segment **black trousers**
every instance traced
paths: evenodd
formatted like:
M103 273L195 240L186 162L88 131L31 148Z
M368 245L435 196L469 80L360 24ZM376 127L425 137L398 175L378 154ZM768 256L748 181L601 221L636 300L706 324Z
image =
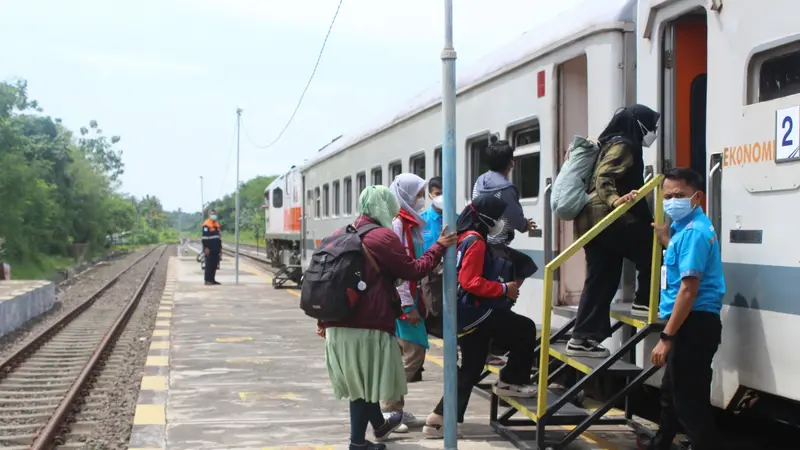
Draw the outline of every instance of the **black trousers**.
M717 444L717 437L710 397L713 371L711 366L713 358L720 344L722 327L719 314L705 312L691 312L677 333L668 354L661 387L661 406L660 427L649 447L652 450L670 450L672 441L681 428L691 441L693 450L705 450L722 448Z
M210 251L208 256L205 260L205 271L204 276L205 282L215 282L215 275L219 264L220 256L220 251Z
M536 328L533 320L509 310L495 310L475 331L462 337L458 340L461 350L461 365L458 371L457 388L458 422L462 424L473 387L477 384L485 366L491 341L509 349L508 363L500 372L499 379L505 383L521 385L530 383L532 367L536 357ZM444 415L443 397L434 410L435 414Z
M624 258L634 261L637 271L637 287L634 302L640 305L648 305L653 238L654 233L650 224L643 220L628 223L620 222L621 218L585 246L587 269L585 282L581 296L573 336L580 338L587 338L601 341L611 336L611 329L609 316L611 303L619 287L622 272Z

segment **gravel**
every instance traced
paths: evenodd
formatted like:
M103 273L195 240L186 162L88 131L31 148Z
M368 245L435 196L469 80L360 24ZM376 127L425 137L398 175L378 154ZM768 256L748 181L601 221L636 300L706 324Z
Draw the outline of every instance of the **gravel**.
M101 262L83 272L76 278L71 279L57 288L56 300L52 309L25 324L22 328L0 338L0 359L4 358L26 341L49 327L73 307L83 301L125 267L126 267L149 250L145 249L126 255L119 255L115 258Z
M144 365L147 355L159 305L166 279L169 257L175 255L176 248L171 245L164 254L152 277L136 310L131 317L126 328L115 345L104 368L99 372L99 378L92 390L111 390L111 394L107 396L93 435L84 441L83 449L127 449L140 388L140 383ZM82 421L82 412L75 417L77 423Z

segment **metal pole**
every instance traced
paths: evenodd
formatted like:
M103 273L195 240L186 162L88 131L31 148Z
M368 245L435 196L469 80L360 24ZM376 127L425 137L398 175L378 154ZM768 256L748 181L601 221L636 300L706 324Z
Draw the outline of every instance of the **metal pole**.
M239 228L240 220L240 176L239 172L240 166L240 122L242 110L241 108L237 108L237 151L236 176L235 211L235 284L239 284L239 240L240 226Z
M201 211L200 209L201 215L201 223L202 223L205 216L204 209L205 206L204 197L203 176L200 176L201 194Z
M452 0L445 0L445 42L441 57L443 65L443 86L442 105L444 122L442 160L443 166L444 223L451 232L456 230L456 151L455 147L456 129L456 86L455 73L456 53L453 46ZM457 366L456 307L456 247L449 247L445 253L443 299L444 304L443 325L444 351L444 449L449 450L457 450Z

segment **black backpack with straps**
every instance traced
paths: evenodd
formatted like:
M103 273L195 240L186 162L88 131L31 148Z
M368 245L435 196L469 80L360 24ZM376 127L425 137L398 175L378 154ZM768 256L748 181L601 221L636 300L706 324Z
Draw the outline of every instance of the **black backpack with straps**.
M375 224L368 224L358 229L350 224L323 240L312 255L310 263L304 274L299 307L310 317L327 322L342 322L351 317L363 293L370 287L364 277L366 263L371 264L376 271L380 272L379 267L369 251L362 243L363 236L380 226Z

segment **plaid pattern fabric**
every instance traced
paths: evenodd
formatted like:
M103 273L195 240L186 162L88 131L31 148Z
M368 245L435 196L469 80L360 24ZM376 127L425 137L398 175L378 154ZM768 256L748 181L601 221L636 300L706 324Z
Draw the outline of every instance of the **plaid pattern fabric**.
M616 180L624 175L627 171L632 169L634 165L633 155L628 151L623 143L612 143L607 149L602 149L587 191L590 196L590 201L572 223L575 240L588 231L614 209L613 204L619 197L616 185ZM626 213L621 220L631 220L630 213Z

